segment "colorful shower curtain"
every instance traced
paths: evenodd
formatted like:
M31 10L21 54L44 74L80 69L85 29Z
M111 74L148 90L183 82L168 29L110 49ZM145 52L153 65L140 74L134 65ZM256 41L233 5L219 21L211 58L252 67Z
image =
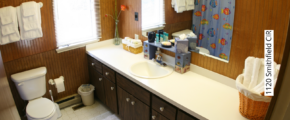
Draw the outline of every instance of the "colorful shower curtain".
M192 30L198 37L197 44L200 48L201 47L205 48L209 50L211 55L222 58L222 59L229 60L232 39L233 29L234 18L235 8L235 0L195 0L195 9L193 13L193 21Z

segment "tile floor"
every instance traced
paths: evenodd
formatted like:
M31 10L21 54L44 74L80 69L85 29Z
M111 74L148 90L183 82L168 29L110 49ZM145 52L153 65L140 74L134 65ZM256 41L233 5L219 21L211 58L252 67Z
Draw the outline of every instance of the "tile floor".
M90 106L86 106L81 108L74 111L72 108L73 107L77 105L79 104L74 105L61 109L62 117L58 118L58 120L120 120L119 118L112 113L103 105L98 101L94 101L96 102L94 104Z

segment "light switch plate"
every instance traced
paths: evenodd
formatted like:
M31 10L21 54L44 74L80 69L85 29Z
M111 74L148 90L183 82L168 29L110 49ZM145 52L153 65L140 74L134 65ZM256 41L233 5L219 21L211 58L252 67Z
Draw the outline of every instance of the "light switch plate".
M136 40L139 39L139 35L137 34L135 34L135 38Z

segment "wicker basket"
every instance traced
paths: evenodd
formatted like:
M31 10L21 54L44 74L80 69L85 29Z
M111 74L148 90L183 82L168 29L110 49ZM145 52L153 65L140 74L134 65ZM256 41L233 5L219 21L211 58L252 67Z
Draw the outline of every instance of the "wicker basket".
M132 53L137 54L142 52L143 50L143 46L136 48L134 48L130 46L129 47L125 44L123 44L123 49Z
M241 115L249 119L254 120L264 120L265 117L268 109L268 107L270 103L271 102L255 101L247 97L241 93L239 92L240 103L239 108L239 112L240 110Z

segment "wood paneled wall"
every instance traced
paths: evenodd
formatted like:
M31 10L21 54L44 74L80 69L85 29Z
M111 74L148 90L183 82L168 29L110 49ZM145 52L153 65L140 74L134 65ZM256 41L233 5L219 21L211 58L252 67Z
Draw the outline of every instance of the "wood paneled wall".
M41 9L42 27L43 33L43 37L28 41L21 41L0 46L0 50L2 51L3 61L6 62L21 58L32 55L48 51L53 50L57 48L56 43L55 33L54 22L52 0L34 0L34 1L43 3L43 7ZM101 40L105 40L110 39L114 37L114 20L108 17L105 17L105 14L112 14L113 12L114 4L114 0L100 0L101 22L102 36ZM30 1L32 0L1 0L0 3L0 8L2 7L9 6L13 6L15 7L20 5L24 2Z
M85 84L89 83L89 78L87 64L87 60L86 51L85 47L80 48L61 53L57 53L53 50L34 55L4 63L10 86L14 99L18 109L18 111L21 116L25 115L25 108L27 101L22 100L13 81L12 81L10 76L13 74L24 71L44 66L47 68L46 81L46 90L47 88L46 94L42 97L50 98L48 90L52 90L54 99L56 100L76 93L78 88L81 84ZM64 75L65 92L57 93L55 86L49 85L48 82L49 79L54 79L59 77Z
M256 0L252 1L244 0L236 0L234 25L232 46L230 58L228 63L222 62L199 54L192 52L192 59L191 63L202 67L218 73L231 78L236 79L237 76L242 73L244 66L244 61L248 56L252 56L262 58L264 54L263 50L264 40L264 30L271 29L275 31L274 50L274 59L277 63L281 63L285 43L286 39L286 35L288 22L287 23L290 9L290 0ZM122 29L124 31L121 36L124 37L126 36L133 37L136 32L141 36L141 21L137 22L133 21L134 16L134 12L141 12L141 0L121 0L121 3L130 7L130 12L121 15ZM170 5L170 0L165 0L166 10L166 23L165 31L169 33L175 32L186 28L191 28L192 12L188 12L177 14ZM174 56L174 53L168 51L162 50L164 54L165 53ZM147 38L141 37L142 40L146 40Z
M133 35L138 34L140 39L144 41L145 40L147 40L147 38L142 36L142 18L141 1L143 0L118 0L118 6L122 5L126 5L128 9L120 14L120 36L121 38L128 37L134 38L135 36ZM171 35L174 32L186 29L191 29L192 24L192 11L188 11L181 13L177 14L171 6L171 1L167 0L165 0L165 20L166 24L164 30L165 31L169 34L169 38L172 38ZM135 21L135 12L139 12L139 21Z
M56 78L63 75L65 79L65 83L66 91L58 94L56 91L55 87L47 84L47 91L44 97L50 98L48 91L50 88L53 92L54 98L55 100L77 93L77 89L80 85L85 83L89 83L88 73L87 68L87 62L86 51L84 47L66 52L57 54L55 50L56 48L56 44L54 24L52 0L34 0L34 1L43 3L43 7L41 8L42 28L44 37L28 41L21 41L0 46L0 49L2 53L3 59L9 82L10 87L17 107L20 115L22 116L25 115L25 107L27 103L21 99L16 88L14 84L11 80L10 76L15 73L43 66L46 66L47 68L46 80ZM114 20L108 17L105 17L105 14L113 14L114 6L114 0L100 0L101 22L102 36L101 40L105 40L110 39L114 37ZM0 0L0 7L11 6L15 7L19 5L24 2L30 1L32 0Z

